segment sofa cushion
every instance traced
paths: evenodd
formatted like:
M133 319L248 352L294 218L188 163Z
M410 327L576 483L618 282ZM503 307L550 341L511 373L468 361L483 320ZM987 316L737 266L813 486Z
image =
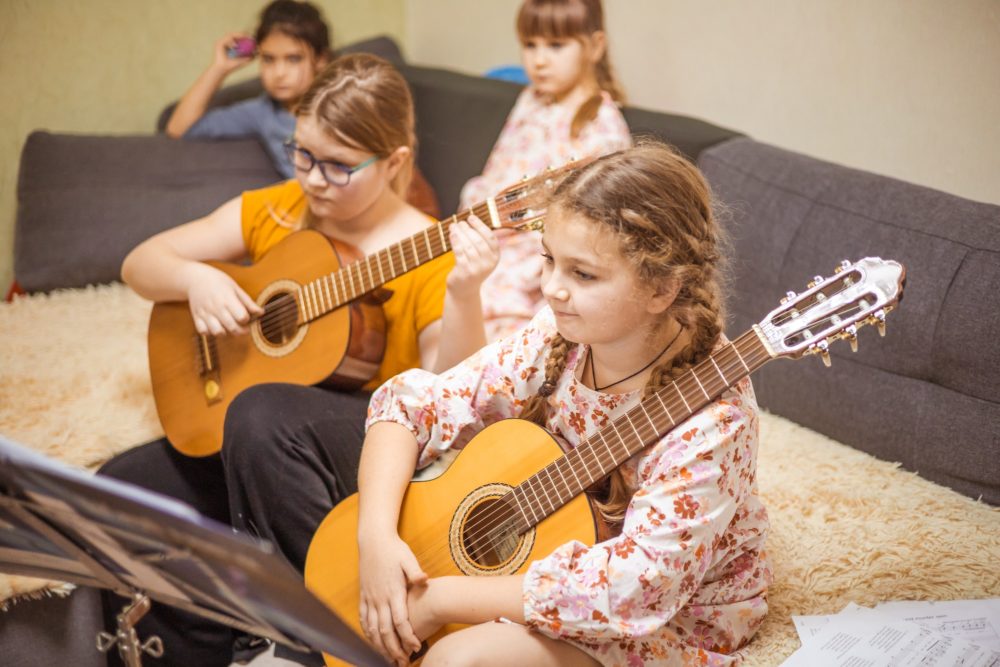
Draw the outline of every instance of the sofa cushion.
M702 152L699 163L720 200L729 208L728 221L734 247L730 333L740 333L775 307L786 290L801 291L814 274L829 275L840 260L876 256L902 261L908 272L903 302L889 317L885 341L873 331L862 330L857 355L844 343L831 346L832 368L826 370L818 359L771 364L754 376L760 402L768 409L884 459L901 462L906 468L972 496L1000 505L1000 347L995 343L1000 321L1000 206L974 202L924 187L832 164L740 137Z
M15 237L15 279L29 293L117 280L122 260L133 247L156 232L205 215L246 189L261 187L281 179L258 144L254 140L208 143L175 141L163 136L100 136L68 135L34 132L28 138L21 155L17 191L18 204Z

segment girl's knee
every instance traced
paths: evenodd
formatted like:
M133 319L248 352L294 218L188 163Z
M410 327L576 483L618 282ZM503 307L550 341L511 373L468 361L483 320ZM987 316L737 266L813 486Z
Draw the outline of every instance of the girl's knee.
M283 396L282 384L264 384L250 387L239 393L229 406L225 415L222 449L222 457L226 467L239 466L241 461L259 461L275 454L281 445L280 430L283 423L276 408Z
M482 648L476 646L459 632L450 634L436 642L427 652L421 663L422 667L473 667L479 664L477 661L481 654Z

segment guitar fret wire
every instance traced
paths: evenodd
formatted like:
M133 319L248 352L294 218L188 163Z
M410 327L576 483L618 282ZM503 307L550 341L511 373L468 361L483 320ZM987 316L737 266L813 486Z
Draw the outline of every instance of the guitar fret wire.
M359 295L359 291L355 283L353 274L352 273L352 267L355 265L349 265L347 268L347 275L350 282L351 288L351 296L352 300Z
M705 396L707 400L711 400L710 396L697 376L697 365L691 369L691 375L697 383L702 392Z
M324 276L322 283L323 289L328 305L329 310L333 310L335 303L329 287L329 276Z
M299 292L302 298L304 317L303 322L307 322L311 320L311 310L309 302L308 294L306 290L300 289Z
M387 282L386 281L383 271L381 253L375 257L377 259L376 263L380 276L380 284L383 285Z
M680 389L676 381L672 381L672 384L675 390L680 397L686 408L689 413L691 412L691 408Z
M413 250L415 261L420 264L420 255L418 250L413 236L409 236L409 240Z
M714 357L710 356L709 359L722 379L722 380L725 385L728 385L728 381L725 376L722 372L715 360Z
M409 269L407 265L405 254L405 250L400 243L397 246L400 252L400 258L403 268L403 272L401 273L406 273Z
M390 272L393 277L397 276L392 256L392 250L393 246L388 247L386 250L386 254L389 260Z
M658 391L654 393L654 394L662 406L666 413L672 425L676 426L677 424L676 420L672 416L672 415L664 402L660 392Z
M318 306L318 316L322 316L326 311L326 300L322 289L321 278L316 278L311 283L313 292L315 293Z
M370 261L364 261L367 269L371 287L373 290L376 284L371 267Z
M350 296L344 277L343 270L337 272L337 274L340 279L341 285L341 289L343 296L343 300L345 303L350 301Z
M447 248L447 243L444 232L444 223L436 225L439 235L441 243L443 248ZM454 219L454 216L451 218Z

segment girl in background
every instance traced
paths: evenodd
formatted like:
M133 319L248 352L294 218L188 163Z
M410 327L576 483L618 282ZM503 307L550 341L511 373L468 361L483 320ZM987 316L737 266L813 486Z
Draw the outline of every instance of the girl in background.
M618 106L624 102L624 95L614 75L607 52L603 10L600 0L525 0L516 20L523 62L531 84L519 95L481 174L467 182L460 196L460 210L495 194L526 175L533 176L548 167L559 167L570 160L602 155L631 146L630 132ZM501 257L499 266L483 285L487 340L495 340L525 325L544 303L538 287L541 271L540 234L531 231L501 236Z
M319 10L312 3L293 0L274 0L262 10L254 41L243 33L229 33L214 44L212 62L179 101L166 125L166 133L173 138L198 139L226 139L248 137L260 140L282 178L294 178L294 169L283 148L283 144L295 131L293 109L330 58L330 32ZM255 56L259 56L261 84L264 91L259 97L205 112L211 99L229 75L251 63ZM246 51L234 51L240 44L255 41L257 48Z
M356 490L356 473L370 391L399 372L416 366L439 373L480 349L484 340L479 288L498 258L496 241L482 222L453 224L451 239L454 250L386 283L390 296L382 305L386 321L386 350L376 376L364 391L351 393L287 384L261 384L241 392L227 411L221 456L191 458L176 452L165 439L127 451L106 464L100 472L182 500L209 517L268 540L300 571L314 530L336 502ZM236 197L207 216L156 235L133 250L123 263L122 278L141 295L154 301L187 300L198 332L216 335L244 335L249 316L261 313L259 307L229 276L204 262L256 260L297 228L308 227L350 245L367 255L422 231L435 222L404 201L414 159L414 113L409 88L400 73L387 62L374 56L360 54L340 57L317 77L298 105L294 138L286 145L298 178ZM232 636L227 628L164 609L158 619L182 618L157 625L155 612L144 625L172 647L165 659L171 664L228 665L232 659Z
M707 184L691 164L662 145L650 143L602 158L568 177L556 190L545 227L542 290L548 305L519 333L490 345L441 376L413 369L393 379L373 395L359 474L360 619L368 639L400 666L424 639L448 623L470 624L433 645L423 665L628 665L735 664L733 652L746 644L764 619L770 573L763 550L768 523L755 483L759 413L748 377L619 467L596 493L601 516L613 536L597 545L568 542L518 576L426 578L416 557L396 532L401 499L412 474L493 422L512 417L533 420L574 446L723 345L723 301L719 283L719 230L712 214Z
M296 121L294 110L319 73L331 59L330 31L319 9L309 2L293 0L274 0L261 11L259 23L252 41L249 35L236 32L225 35L214 44L212 63L196 80L176 105L164 131L169 137L193 140L255 138L261 143L278 173L285 179L295 178L295 168L283 145L294 134ZM259 60L260 80L264 92L255 98L208 110L209 102L229 75L251 63L255 57ZM432 218L441 215L437 199L432 187L415 167L405 199ZM247 51L238 50L247 43L251 48Z

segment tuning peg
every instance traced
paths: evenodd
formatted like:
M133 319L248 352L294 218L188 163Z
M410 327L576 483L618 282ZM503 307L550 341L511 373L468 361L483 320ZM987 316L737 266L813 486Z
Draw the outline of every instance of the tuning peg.
M522 182L526 182L530 180L530 179L529 175L525 174L522 177Z
M825 366L829 368L832 364L828 351L829 345L826 340L822 340L812 346L811 351L815 354L819 354L821 357Z
M847 260L842 260L840 264L835 268L834 273L838 274L850 268L852 263Z
M852 351L853 352L857 352L858 347L857 330L856 326L852 325L845 329L845 332L849 341Z
M786 292L786 296L781 299L779 303L784 304L796 297L796 293L793 291Z
M821 276L813 276L812 282L811 280L807 285L810 289L821 283L825 279Z
M885 336L885 326L886 314L885 310L881 309L872 314L876 321L875 323L878 330L880 336L883 337Z

